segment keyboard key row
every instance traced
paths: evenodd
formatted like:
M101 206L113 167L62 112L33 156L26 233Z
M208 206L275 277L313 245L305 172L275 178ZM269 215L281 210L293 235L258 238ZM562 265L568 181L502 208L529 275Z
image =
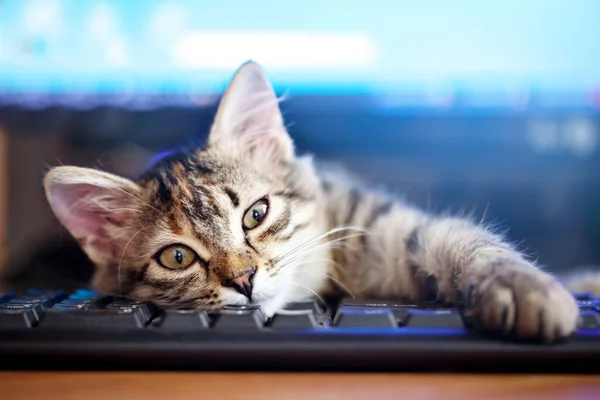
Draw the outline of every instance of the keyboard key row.
M311 310L283 310L269 319L259 310L223 310L216 315L210 315L206 312L194 310L166 310L164 314L156 321L156 326L171 330L184 331L211 328L224 331L233 330L252 330L264 328L277 330L296 329L317 328L322 325L317 321L316 314Z
M189 331L211 328L225 331L230 330L250 330L264 328L276 330L308 329L326 326L333 328L390 328L399 327L464 328L460 314L452 311L441 311L390 309L342 309L331 323L322 324L314 310L282 310L269 319L259 310L247 309L243 310L226 309L214 315L199 310L167 310L161 312L148 304L110 304L101 309L61 308L52 308L44 310L40 304L21 304L5 303L0 306L0 320L6 327L5 321L10 320L10 327L33 327L39 324L42 329L94 329L108 329L113 330L150 327L181 331Z
M334 320L334 326L341 327L383 328L396 327L394 326L417 328L438 328L442 329L455 328L464 328L465 324L460 313L455 310L406 309L408 308L386 309L375 308L367 310L355 307L343 307Z
M159 310L150 303L102 296L92 291L83 289L68 295L62 292L31 291L19 296L11 295L0 295L0 328L32 328L39 325L42 329L85 329L107 329L112 330L144 328L183 332L201 329L236 330L270 329L277 330L309 329L325 327L334 328L393 328L397 327L418 328L461 329L466 326L460 311L441 305L431 305L425 308L405 304L364 300L360 301L352 300L344 302L333 319L329 319L317 302L292 303L269 319L255 306L229 306L214 315L200 310ZM600 318L595 298L580 296L581 317L580 330L600 329Z
M24 327L29 328L36 326L43 315L43 311L41 306L37 304L24 304L4 303L0 305L0 327L5 329L16 328L20 328Z

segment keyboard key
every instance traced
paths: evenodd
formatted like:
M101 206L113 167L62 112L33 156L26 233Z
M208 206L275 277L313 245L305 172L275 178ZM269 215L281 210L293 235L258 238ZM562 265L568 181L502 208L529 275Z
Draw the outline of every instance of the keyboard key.
M51 307L51 311L68 310L89 310L99 308L91 301L84 301L70 300L68 299L56 304Z
M207 313L201 310L166 310L163 315L158 326L162 329L170 331L175 331L179 332L184 331L194 332L200 330L208 329L210 325L210 319Z
M51 309L52 312L56 311L73 310L85 310L96 309L95 305L91 302L85 302L83 303L79 302L75 302L71 303L61 302L62 303L55 304Z
M366 307L344 307L335 317L333 325L339 327L369 327L376 328L385 327L385 328L397 326L395 318L390 309L383 308L379 309L377 308L373 309Z
M38 304L23 304L5 303L0 305L0 327L5 329L18 328L30 328L35 326L38 324L44 313L42 307Z
M54 305L53 308L62 309L91 309L102 308L113 299L110 297L91 297L82 295L80 296L70 296L67 298Z
M275 330L298 329L312 328L321 327L317 320L312 309L305 310L299 309L301 310L282 310L273 316L270 322L269 327Z
M465 328L465 325L461 316L456 310L425 310L415 309L410 311L410 317L406 325L407 327L422 328Z
M396 321L397 325L401 326L405 326L407 323L411 315L409 309L403 308L399 308L397 309L392 309L392 313Z
M365 307L384 308L388 308L397 306L400 307L406 305L393 301L375 300L363 299L359 299L350 298L342 300L341 307Z
M34 305L38 305L40 306L42 310L45 310L53 305L50 299L38 298L34 298L30 300L26 298L14 298L3 304L13 304Z
M157 308L151 303L142 301L118 300L119 301L114 301L105 306L105 309L113 309L120 310L124 312L131 312L133 309L140 308L153 315L158 312Z
M285 306L283 310L298 311L303 311L301 310L311 311L318 314L322 312L323 310L317 301L309 301L307 302L301 302L291 303Z
M431 302L422 304L418 304L407 301L389 300L369 300L355 299L349 298L351 299L344 299L341 306L356 307L388 308L392 309L397 308L409 308L432 309L437 309L441 310L454 309L455 307L449 304L441 302Z
M254 330L262 327L266 321L266 318L260 310L244 309L239 310L231 309L222 309L218 315L213 316L214 320L213 327L220 330L236 329Z
M13 303L9 302L7 303L0 304L0 309L10 310L8 309L19 310L30 309L39 317L43 316L44 309L40 304L36 303Z
M600 329L600 320L597 313L593 311L585 311L581 313L581 319L579 323L579 329L584 330L596 329Z
M241 311L248 311L259 310L259 306L255 305L226 305L225 307L224 305L224 310Z
M146 326L154 316L153 308L146 305L133 306L128 306L100 309L85 308L91 305L84 303L79 305L63 306L57 305L49 309L45 317L40 325L41 328L56 329L109 329L114 330L128 328L142 328Z

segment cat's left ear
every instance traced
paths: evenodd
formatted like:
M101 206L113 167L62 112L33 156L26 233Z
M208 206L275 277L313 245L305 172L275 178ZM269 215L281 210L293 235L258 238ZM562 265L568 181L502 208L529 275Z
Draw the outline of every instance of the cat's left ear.
M81 245L82 249L95 264L100 267L112 264L122 256L127 242L131 236L131 225L137 218L135 206L139 199L141 188L130 180L108 173L85 168L66 166L54 167L47 173L44 179L44 186L47 199L52 210L61 223Z
M223 145L254 157L259 160L277 163L291 161L294 157L293 143L286 130L279 106L279 101L270 82L261 66L252 61L248 61L237 70L220 103L209 137L209 145Z

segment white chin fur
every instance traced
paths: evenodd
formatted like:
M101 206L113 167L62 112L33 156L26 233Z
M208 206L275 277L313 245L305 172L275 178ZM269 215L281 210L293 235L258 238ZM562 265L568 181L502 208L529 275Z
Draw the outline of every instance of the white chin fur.
M255 277L255 300L269 318L286 305L292 302L305 301L316 297L315 293L321 292L327 280L328 264L325 260L328 255L328 249L324 248L317 251L313 252L303 260L299 260L298 266L291 264L285 267L273 278L269 277L267 271L259 271Z

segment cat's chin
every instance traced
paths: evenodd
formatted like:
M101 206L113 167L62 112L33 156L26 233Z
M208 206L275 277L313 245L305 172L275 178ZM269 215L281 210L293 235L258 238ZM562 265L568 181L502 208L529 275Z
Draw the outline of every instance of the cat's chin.
M282 294L264 294L258 293L250 300L242 295L234 294L228 295L226 301L224 302L225 306L243 306L258 307L269 317L273 316L276 312L285 306L287 302Z
M273 317L274 314L278 311L284 308L287 302L283 301L270 301L272 302L267 302L261 305L259 305L264 314L269 318Z
M279 310L283 308L287 303L278 299L278 296L271 296L267 297L263 297L259 299L254 299L254 301L248 303L259 307L266 316L270 318Z
M255 301L255 305L259 306L265 315L270 318L276 313L281 310L285 308L289 304L295 302L299 302L311 300L313 297L304 293L299 293L294 291L295 290L291 290L282 291L276 295L268 298L263 298L259 301Z

